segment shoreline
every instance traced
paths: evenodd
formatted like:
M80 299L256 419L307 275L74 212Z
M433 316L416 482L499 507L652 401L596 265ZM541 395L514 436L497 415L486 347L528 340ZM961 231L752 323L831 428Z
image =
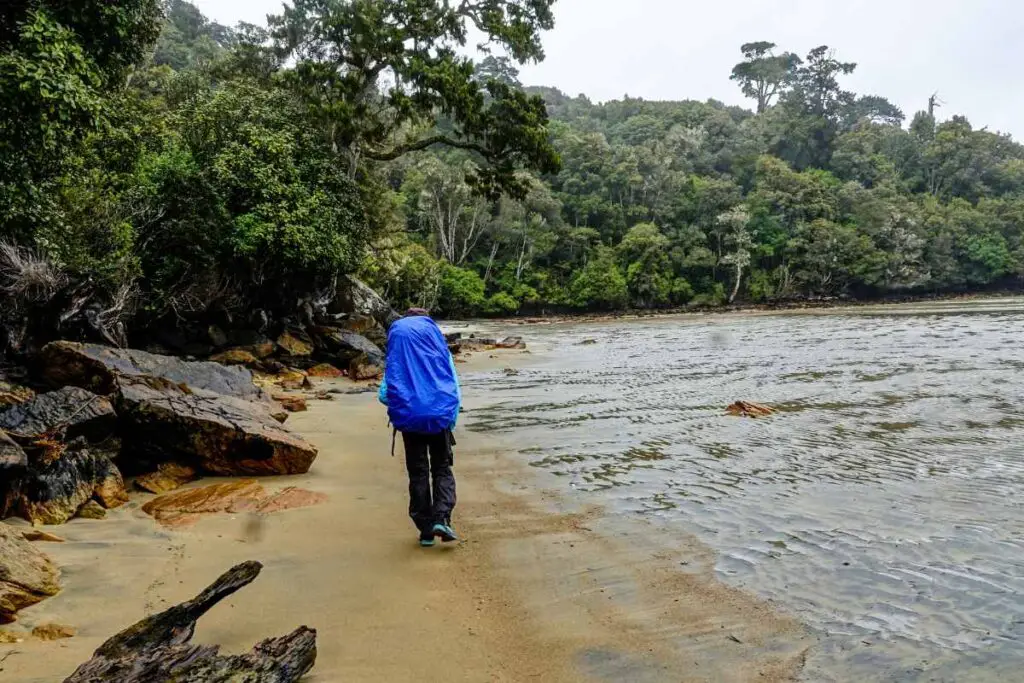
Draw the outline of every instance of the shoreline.
M720 582L713 575L714 555L706 546L683 534L646 534L644 520L608 520L597 507L579 505L547 487L540 476L492 437L461 429L456 461L460 500L454 521L465 539L460 545L421 550L406 514L404 461L389 456L390 433L374 396L365 394L311 402L309 412L293 415L288 425L320 447L320 455L309 475L261 480L267 488L299 486L328 495L324 504L255 518L246 515L214 515L187 530L166 531L138 509L150 496L134 495L130 504L101 521L78 521L50 529L69 541L43 548L63 568L63 593L21 613L25 627L57 621L78 628L78 637L53 643L31 641L0 647L5 677L28 683L57 680L67 675L109 636L139 619L189 597L234 563L255 558L266 565L263 574L251 587L226 601L200 622L195 642L221 644L225 652L244 652L255 642L305 624L317 629L319 658L307 682L404 680L503 681L791 681L797 677L812 639L798 622L758 598ZM499 352L487 359L477 356L461 371L477 372L515 363L520 356Z
M895 297L866 300L792 301L773 303L761 303L729 304L720 306L680 307L657 309L633 309L605 312L566 312L510 317L437 320L444 328L469 327L476 325L495 327L625 321L678 317L704 317L738 315L763 315L810 314L828 312L855 312L867 309L891 309L921 305L937 305L1013 299L1024 300L1024 290L954 294L943 294Z

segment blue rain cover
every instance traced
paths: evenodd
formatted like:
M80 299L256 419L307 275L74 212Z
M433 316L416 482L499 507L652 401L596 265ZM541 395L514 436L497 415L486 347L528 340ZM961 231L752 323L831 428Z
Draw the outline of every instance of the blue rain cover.
M388 334L385 376L389 419L398 431L431 434L441 433L453 427L458 414L460 397L457 378L446 341L437 324L430 317L415 316L400 319L392 324Z

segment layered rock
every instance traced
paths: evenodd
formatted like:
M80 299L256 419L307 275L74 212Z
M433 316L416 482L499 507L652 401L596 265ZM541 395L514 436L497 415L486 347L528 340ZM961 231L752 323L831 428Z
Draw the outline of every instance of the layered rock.
M9 623L15 620L18 611L57 594L60 590L60 573L52 561L23 538L19 531L5 524L0 523L0 623Z
M213 362L191 362L137 351L113 349L92 345L58 342L43 348L44 374L49 381L93 388L114 395L119 419L119 431L125 445L123 460L139 472L169 461L193 465L209 473L225 475L279 475L305 473L318 453L314 447L283 429L280 425L287 413L254 384L252 373L244 367L223 365Z
M307 442L285 430L264 404L178 385L149 382L133 378L122 378L118 401L126 447L130 452L144 456L153 462L173 461L195 464L208 473L230 476L245 475L281 475L306 473L317 455L317 450Z
M69 386L58 390L39 395L24 403L10 407L0 413L0 429L28 437L39 438L48 435L59 435L72 440L80 435L92 442L104 441L114 432L116 416L113 406L109 400L76 386Z
M40 361L44 378L53 386L78 386L102 395L109 395L118 392L120 377L158 378L171 383L247 400L257 401L266 399L260 389L253 384L252 372L242 366L228 366L208 361L190 361L129 349L117 349L98 345L69 342L53 342L42 349Z

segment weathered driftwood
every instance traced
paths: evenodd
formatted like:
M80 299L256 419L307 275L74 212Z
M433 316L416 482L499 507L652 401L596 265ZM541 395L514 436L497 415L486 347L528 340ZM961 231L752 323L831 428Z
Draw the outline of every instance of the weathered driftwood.
M217 647L190 644L197 621L217 603L253 581L263 566L253 561L238 565L227 572L195 598L145 619L109 639L94 654L93 658L79 667L64 683L96 683L114 681L125 683L287 683L297 681L313 667L316 656L316 631L304 626L285 636L261 641L247 655L219 656Z

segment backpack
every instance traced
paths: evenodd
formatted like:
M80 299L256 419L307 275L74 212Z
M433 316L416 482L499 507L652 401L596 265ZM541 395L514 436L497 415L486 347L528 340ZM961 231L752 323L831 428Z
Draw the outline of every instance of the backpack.
M445 339L439 327L430 317L414 316L400 319L392 324L388 333L385 374L389 418L396 431L435 434L450 430L456 421L460 403L460 392L452 358Z

